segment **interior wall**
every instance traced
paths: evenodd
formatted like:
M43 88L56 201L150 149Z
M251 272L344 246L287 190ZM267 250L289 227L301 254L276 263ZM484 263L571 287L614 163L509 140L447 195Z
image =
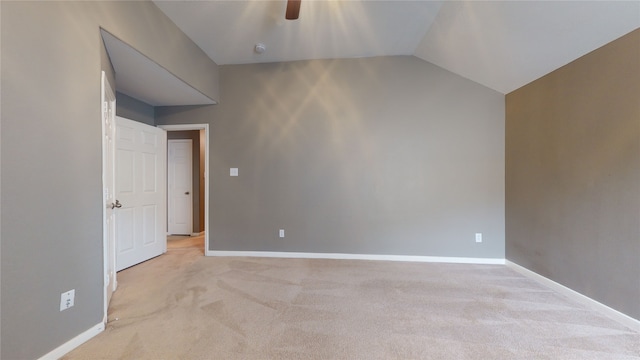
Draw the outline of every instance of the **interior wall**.
M398 56L360 59L305 61L285 63L221 66L221 102L216 106L155 108L157 124L210 123L210 204L210 250L271 251L504 258L504 95L414 57ZM484 243L475 243L475 232L484 233ZM239 168L239 177L229 177L229 168ZM285 238L279 238L278 229L285 229Z
M217 97L217 66L150 1L96 2L70 1L19 2L1 1L0 30L2 132L0 136L2 202L0 203L1 229L1 304L2 359L37 359L103 321L102 176L100 86L101 70L105 70L113 87L114 75L103 47L99 28L103 27L206 94ZM61 292L76 289L75 307L59 312Z
M201 217L200 215L201 204L204 204L204 192L201 191L201 175L200 131L196 130L192 130L188 131L167 131L167 140L178 139L188 139L192 140L192 190L193 196L192 211L193 217L193 232L198 232L203 231L204 223L200 221Z
M119 92L116 92L116 115L122 117L144 123L155 127L154 112L154 107L142 101Z
M506 251L507 259L639 320L640 317L640 124L640 29L629 34L511 93L506 96Z

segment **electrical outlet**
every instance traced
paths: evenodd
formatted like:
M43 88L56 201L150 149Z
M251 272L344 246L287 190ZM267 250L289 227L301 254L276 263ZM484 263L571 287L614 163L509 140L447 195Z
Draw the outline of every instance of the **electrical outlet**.
M279 232L279 236L280 238L284 238L285 236L285 234L284 229L280 229Z
M60 311L62 311L74 306L75 290L76 289L72 289L72 290L65 292L61 294Z
M482 241L482 233L476 233L475 235L475 239L476 243L481 243Z

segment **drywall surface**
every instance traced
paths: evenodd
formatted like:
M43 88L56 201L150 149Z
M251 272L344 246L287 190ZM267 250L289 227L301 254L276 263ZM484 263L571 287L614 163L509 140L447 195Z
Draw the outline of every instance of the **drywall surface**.
M132 120L144 123L153 126L155 125L154 114L154 107L144 102L119 92L116 92L116 115Z
M218 66L162 12L153 4L148 1L137 1L100 1L97 5L104 16L97 14L100 18L100 26L111 34L130 46L211 99L218 100L219 96L218 77Z
M2 113L1 154L2 193L1 214L1 307L2 359L33 359L41 357L101 322L103 318L103 273L101 115L100 92L101 70L105 70L113 86L115 77L103 47L99 27L107 29L200 90L213 96L218 84L209 84L217 75L217 66L211 61L206 62L204 54L151 2L54 2L19 2L1 1L1 101ZM60 313L60 294L75 288L75 306Z
M511 93L506 96L506 253L509 260L516 263L635 318L640 319L640 54L640 29L629 34Z
M504 258L504 95L414 57L399 56L361 59L305 61L284 63L221 66L221 101L217 106L176 107L156 107L156 123L161 124L190 123L210 123L210 204L210 250L268 251ZM484 233L484 243L475 243L475 232ZM230 168L239 168L239 176L230 178ZM278 237L278 229L285 229L285 238Z

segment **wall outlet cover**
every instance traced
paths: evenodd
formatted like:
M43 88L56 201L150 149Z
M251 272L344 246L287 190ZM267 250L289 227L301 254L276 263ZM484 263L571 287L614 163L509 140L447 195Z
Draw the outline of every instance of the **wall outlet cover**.
M74 306L75 294L75 289L73 289L68 291L61 294L60 311L62 311Z

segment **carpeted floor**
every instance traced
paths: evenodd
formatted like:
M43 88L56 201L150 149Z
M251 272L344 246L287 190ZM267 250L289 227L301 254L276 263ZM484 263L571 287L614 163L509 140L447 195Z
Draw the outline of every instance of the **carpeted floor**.
M200 249L202 254L204 254L204 234L197 236L179 236L173 235L167 236L167 250L191 249L194 248Z
M64 359L401 359L640 359L640 334L579 305L504 266L334 260L252 258L205 258L199 248L171 249L164 255L118 273L119 287L110 305L107 330L67 355Z

